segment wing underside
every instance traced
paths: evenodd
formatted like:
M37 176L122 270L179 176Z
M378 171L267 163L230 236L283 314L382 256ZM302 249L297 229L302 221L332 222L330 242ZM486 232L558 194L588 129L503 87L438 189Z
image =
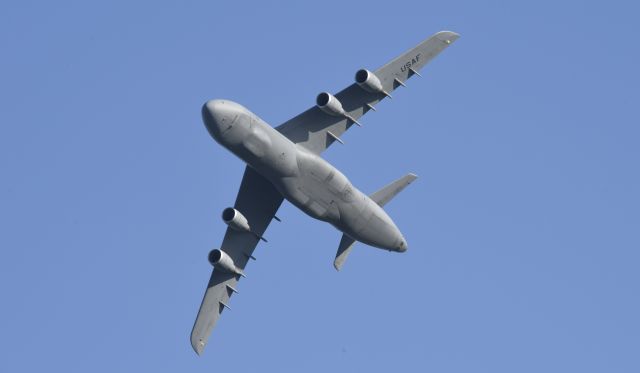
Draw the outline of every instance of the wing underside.
M414 75L419 75L419 70L453 42L458 39L459 35L449 31L442 31L437 33L378 69L374 73L382 85L382 92L369 92L355 83L335 95L341 103L347 116L332 116L324 112L315 106L275 128L292 141L302 146L316 154L320 154L336 141L340 141L340 136L352 126L356 120L375 107L377 103L385 98L399 86L404 86L404 82Z
M284 199L270 182L248 166L244 174L234 208L241 212L250 223L254 234L238 231L228 228L223 239L221 250L231 257L238 268L244 270L249 260L253 258L253 252L259 241L258 236L262 236ZM229 307L229 301L233 293L237 292L238 275L214 269L211 276L191 334L191 344L197 354L201 354L205 347L212 330L224 309Z
M458 34L446 30L435 34L415 47L373 72L382 85L382 91L370 92L354 83L335 95L345 111L345 116L331 116L315 106L275 128L295 143L316 154L320 154L336 141L341 141L340 136L346 131L363 115L370 110L374 110L375 105L386 97L413 75L418 75L421 68L458 38ZM237 267L244 271L247 263L253 256L253 251L284 199L271 183L251 168L247 166L234 208L241 212L249 221L254 234L227 229L222 244L221 250L231 257ZM205 347L212 330L224 309L229 307L229 300L236 291L239 276L214 269L210 279L191 334L191 343L196 353L201 354ZM344 245L345 259L350 245L345 241Z

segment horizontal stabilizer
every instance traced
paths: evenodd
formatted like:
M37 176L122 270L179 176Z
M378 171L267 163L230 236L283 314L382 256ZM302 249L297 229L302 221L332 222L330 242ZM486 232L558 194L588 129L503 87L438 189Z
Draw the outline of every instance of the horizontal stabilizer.
M411 183L416 179L417 179L417 175L410 173L386 186L380 190L370 195L370 198L382 207L392 199L407 186Z
M355 240L345 234L343 234L334 262L334 267L339 271L346 260L355 242Z

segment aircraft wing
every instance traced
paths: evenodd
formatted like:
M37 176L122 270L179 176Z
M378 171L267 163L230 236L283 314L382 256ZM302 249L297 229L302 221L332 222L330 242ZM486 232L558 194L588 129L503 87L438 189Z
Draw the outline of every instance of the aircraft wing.
M342 105L346 116L333 116L324 112L316 106L311 108L277 127L275 128L292 141L302 146L316 154L320 154L334 142L339 141L339 137L347 130L363 115L398 87L404 84L407 79L414 75L419 75L418 71L432 59L445 49L460 36L456 33L448 31L442 31L435 34L415 47L394 59L374 72L382 85L382 91L374 92L367 91L355 83L335 95Z
M253 259L252 254L260 239L256 236L262 236L284 199L271 183L251 168L246 167L234 208L241 212L248 220L255 235L247 232L237 231L228 227L223 240L221 250L231 257L237 267L243 271L249 259ZM225 272L214 269L210 279L191 334L191 344L196 353L200 355L204 349L210 334L224 308L228 308L229 300L232 294L236 292L239 275Z

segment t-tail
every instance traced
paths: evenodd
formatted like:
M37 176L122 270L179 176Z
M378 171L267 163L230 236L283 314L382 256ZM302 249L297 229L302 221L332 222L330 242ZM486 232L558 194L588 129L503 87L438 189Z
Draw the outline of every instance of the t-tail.
M372 200L382 207L391 200L407 186L417 178L417 175L410 173L395 181L374 193L369 196ZM344 264L356 240L343 233L336 255L334 262L334 267L339 271Z

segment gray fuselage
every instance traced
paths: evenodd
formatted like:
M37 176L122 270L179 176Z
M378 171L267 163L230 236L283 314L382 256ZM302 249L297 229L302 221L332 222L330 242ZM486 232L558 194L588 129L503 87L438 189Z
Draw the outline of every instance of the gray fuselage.
M227 100L210 100L203 105L202 113L204 122L209 132L214 139L270 181L283 196L294 205L313 218L328 222L352 238L369 245L388 250L403 252L407 249L406 241L397 227L385 211L365 194L358 190L339 170L322 158L297 145L241 105Z

